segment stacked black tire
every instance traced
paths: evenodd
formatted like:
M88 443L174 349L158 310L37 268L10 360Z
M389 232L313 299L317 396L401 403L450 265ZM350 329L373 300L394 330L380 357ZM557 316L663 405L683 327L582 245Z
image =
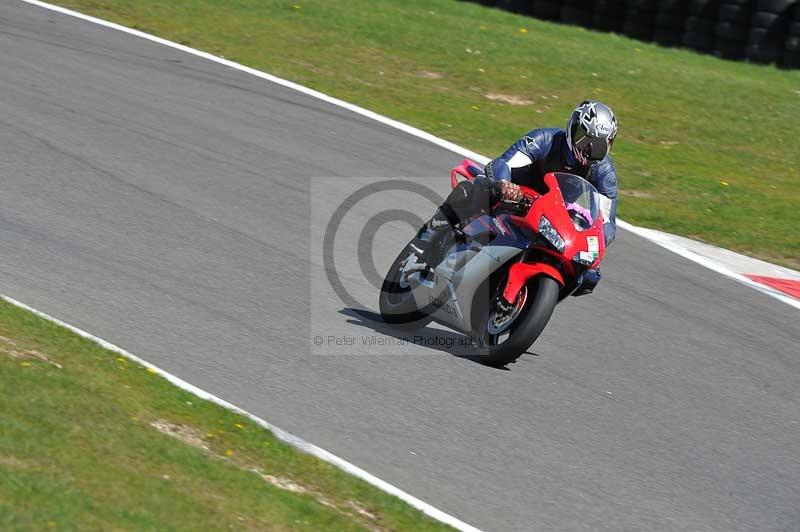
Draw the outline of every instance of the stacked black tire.
M653 41L666 46L675 46L682 44L683 31L687 13L688 4L687 0L660 0L657 4L657 9L654 21Z
M617 32L621 31L625 18L625 0L596 0L594 3L594 9L592 15L592 28L599 30Z
M591 27L592 23L592 11L587 8L585 0L563 0L560 15L560 20L565 23L586 27Z
M689 0L687 7L688 16L685 20L684 32L682 41L685 46L692 49L704 52L712 52L715 42L715 30L717 15L720 3L719 0Z
M755 8L750 21L750 28L745 55L748 60L758 63L779 63L783 60L787 42L788 22L788 12L794 5L796 0L755 0Z
M746 60L759 63L772 63L789 68L800 68L800 0L591 0L471 0L479 3L542 19L562 22L603 31L617 32L645 41L653 41L666 46L682 46L702 52L712 53L724 59Z
M722 0L720 5L715 28L715 37L714 54L725 59L742 59L745 55L745 49L748 43L748 38L751 16L752 16L754 0Z
M535 17L546 20L559 20L561 13L561 2L557 0L530 0L531 4L532 13Z
M653 36L654 22L657 8L658 0L626 0L626 15L622 30L624 34L634 38L646 41L651 41Z
M528 0L496 0L494 3L496 6L504 10L520 14L524 14L531 15L530 11L528 7L530 3Z
M785 50L782 65L788 68L800 68L800 2L794 6L794 11L793 15L789 20L787 31L787 38L785 42Z

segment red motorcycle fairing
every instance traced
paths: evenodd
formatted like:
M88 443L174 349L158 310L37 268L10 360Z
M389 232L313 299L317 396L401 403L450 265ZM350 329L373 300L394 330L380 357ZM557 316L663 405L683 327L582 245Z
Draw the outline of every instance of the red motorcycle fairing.
M503 294L504 299L509 302L515 301L522 287L531 279L539 275L546 275L553 278L560 284L562 288L565 286L565 281L560 271L554 267L546 263L533 263L517 262L510 267L508 274L508 279Z
M512 265L509 270L507 283L502 295L508 303L515 301L522 287L531 279L539 275L546 275L556 280L563 289L568 284L565 275L571 279L577 276L578 272L572 258L580 253L588 253L593 250L588 244L588 239L592 238L596 247L591 267L596 267L601 261L605 252L605 241L603 233L603 220L601 215L591 222L590 228L579 231L573 227L573 220L565 208L565 203L555 174L550 173L544 176L544 183L549 190L542 194L525 187L520 187L526 195L534 199L532 206L524 216L502 216L510 223L503 226L513 226L516 231L510 232L520 234L518 228L524 228L528 231L537 232L540 219L545 216L564 238L565 244L563 251L559 252L547 246L534 245L534 248L545 253L552 259L556 260L560 268L545 262L519 262ZM451 171L451 183L454 188L458 184L459 176L471 181L476 175L480 174L480 165L466 159Z
M458 175L471 182L474 178L482 173L482 165L474 162L468 159L464 159L461 164L452 169L451 174L451 185L454 189L460 180Z

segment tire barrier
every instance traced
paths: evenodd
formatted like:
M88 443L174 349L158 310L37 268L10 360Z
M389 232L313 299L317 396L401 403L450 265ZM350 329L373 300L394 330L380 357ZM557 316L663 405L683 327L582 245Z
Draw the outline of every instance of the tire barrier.
M787 34L789 23L789 15L794 13L793 6L796 0L755 0L755 10L752 14L745 55L748 60L759 63L773 63L782 61L788 43Z
M787 29L787 38L785 44L785 50L782 64L788 68L800 68L800 3L794 6L793 15Z
M663 0L656 3L658 4L654 22L654 30L652 40L664 46L677 46L682 44L682 36L688 11L688 6L686 0Z
M591 27L592 23L593 13L591 10L585 8L585 2L580 0L564 0L562 3L560 15L560 20L565 23L587 27Z
M689 0L688 4L687 17L685 21L683 37L683 43L686 47L703 52L712 52L714 47L714 28L716 24L716 19L720 4L719 0Z
M664 46L679 46L733 60L744 60L756 63L773 63L786 68L800 68L800 0L529 0L471 0L479 3L538 18L604 31L620 33L644 41L652 41Z
M538 18L549 20L558 20L561 12L561 2L549 0L534 0L531 2L533 15Z
M753 9L753 0L723 0L719 7L715 29L715 37L714 54L722 58L739 60L745 58L745 51L748 41L748 35Z
M618 32L622 30L625 16L625 0L597 0L593 3L592 20L592 28L600 30L614 32Z
M654 23L658 0L627 0L626 5L626 13L622 31L625 35L642 40L652 40L654 27Z

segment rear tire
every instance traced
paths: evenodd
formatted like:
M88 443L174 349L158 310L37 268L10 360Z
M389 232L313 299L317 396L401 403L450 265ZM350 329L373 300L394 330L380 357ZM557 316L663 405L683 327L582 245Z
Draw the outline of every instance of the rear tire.
M379 296L379 308L382 319L386 323L401 329L412 330L424 327L430 322L432 318L419 310L410 288L402 286L400 269L403 262L411 253L407 245L392 264L383 282Z
M547 324L559 299L560 285L555 279L542 275L529 280L519 295L526 297L524 305L512 322L497 335L490 330L492 326L491 322L496 319L496 300L505 285L504 280L494 286L493 294L485 308L477 313L474 330L478 335L478 350L481 361L494 366L503 366L514 361L526 351L539 336ZM501 341L507 331L509 335Z

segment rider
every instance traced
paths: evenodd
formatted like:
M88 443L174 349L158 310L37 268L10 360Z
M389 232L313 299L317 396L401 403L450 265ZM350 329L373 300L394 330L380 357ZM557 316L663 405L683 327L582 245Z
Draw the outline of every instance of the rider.
M570 115L566 129L554 128L534 129L517 141L500 156L487 164L484 176L478 176L471 182L462 180L451 192L429 221L422 227L412 244L424 259L426 250L450 228L460 229L460 222L482 211L487 213L498 200L515 201L522 199L521 185L533 188L548 172L567 172L587 178L610 203L609 214L603 225L606 247L614 240L616 231L617 175L609 154L617 133L617 121L611 109L603 103L587 100L578 105ZM593 269L583 273L578 290L572 295L583 295L591 292L600 280L599 270Z

